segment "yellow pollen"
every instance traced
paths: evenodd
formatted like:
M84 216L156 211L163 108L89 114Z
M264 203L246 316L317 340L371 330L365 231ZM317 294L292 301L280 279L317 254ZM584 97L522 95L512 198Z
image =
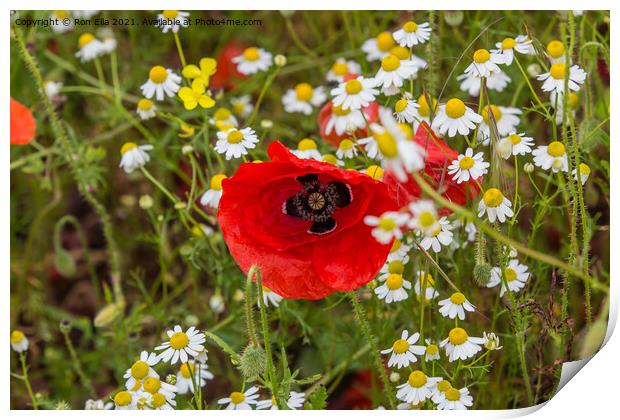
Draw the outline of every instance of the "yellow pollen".
M395 103L394 110L399 113L403 112L406 108L408 104L408 103L407 99L403 99L405 98L399 100Z
M189 343L189 337L183 332L177 332L172 335L172 336L169 341L172 348L176 350L182 349L186 347Z
M338 162L338 161L337 157L332 154L326 154L322 156L322 161L332 164L336 165Z
M348 72L348 64L345 62L336 62L332 67L332 72L338 76L343 76L347 74Z
M391 159L398 157L398 146L396 141L392 135L388 131L384 131L381 133L375 133L373 134L377 142L378 147L381 152L386 158Z
M131 391L138 391L142 386L142 382L138 379L136 379L135 384L132 388Z
M218 191L222 189L222 181L227 178L227 176L223 174L216 174L211 178L210 183L210 188Z
M485 191L483 196L483 200L486 206L494 208L499 206L503 202L504 198L503 194L499 189L495 188L490 188Z
M399 354L405 353L408 350L410 346L408 342L406 340L402 339L397 339L393 344L392 349L394 353Z
M159 379L152 377L150 377L145 380L143 384L144 390L152 394L158 392L161 387L161 383Z
M250 61L255 61L259 59L260 57L260 53L257 47L250 47L250 48L246 48L243 53L243 56L245 60Z
M159 84L164 82L167 78L167 71L165 67L157 65L159 66L156 66L152 67L149 73L149 77L152 82Z
M514 38L507 37L502 41L501 46L502 49L505 50L511 49L515 47L517 43L516 42Z
M394 71L400 67L400 62L399 58L395 55L390 54L390 55L385 56L382 60L381 66L383 70L387 72L391 72Z
M383 170L380 166L376 165L371 165L366 169L365 174L376 180L380 180L383 176ZM392 249L395 246L393 245Z
M181 365L180 370L181 375L185 378L190 378L192 373L194 372L194 367L193 363L189 362Z
M553 40L547 45L546 49L548 54L553 58L560 58L563 54L564 56L564 44L560 41L556 40Z
M431 274L427 274L426 277L426 288L435 286L434 285L434 279Z
M415 22L411 21L407 21L403 26L403 28L405 32L412 33L416 31L418 27L418 26Z
M151 109L153 105L153 102L150 100L145 98L141 98L143 99L140 99L137 105L138 109L142 110L143 111L147 111Z
M127 152L133 149L138 147L136 143L130 142L128 142L122 145L120 152L122 156L123 155Z
M22 331L18 330L14 330L11 334L10 339L11 343L16 344L22 341L25 337L24 333Z
M176 10L164 10L162 14L167 19L176 19L178 15L178 11Z
M403 278L401 274L390 274L387 279L386 281L386 285L388 289L393 290L397 290L401 288L403 284Z
M391 54L395 56L400 60L405 60L410 58L410 51L406 48L399 45L394 47L390 50Z
M381 51L386 52L390 50L395 44L395 42L391 33L386 31L379 34L376 39L377 43L377 46Z
M553 64L550 69L550 74L554 79L559 80L564 79L566 68L565 64L563 63L558 62L558 63Z
M406 123L399 123L398 126L408 139L411 139L413 136L413 130L411 125Z
M422 212L421 212L418 219L420 224L422 228L429 228L434 225L436 221L435 217L433 213L429 211L424 211Z
M437 384L437 388L439 391L444 392L450 389L451 387L451 386L450 382L446 380L442 380Z
M501 120L502 116L502 113L498 106L494 105L486 105L482 110L481 114L485 123L489 124L490 118L490 113L492 113L494 120L497 121ZM489 113L489 109L490 107L490 111Z
M454 388L451 388L446 391L445 392L446 399L450 401L456 401L460 400L460 391Z
M463 116L466 112L466 108L464 102L457 98L449 99L446 104L445 109L446 115L450 118L457 119Z
M488 50L484 49L479 49L474 52L473 58L474 62L478 63L479 64L486 63L490 58L490 54Z
M240 143L243 139L243 134L240 130L233 129L228 133L227 138L228 143L235 144L236 144Z
M313 89L311 85L307 83L299 83L295 88L295 92L298 100L305 102L309 102L312 99L313 95Z
M363 87L361 82L360 81L356 79L352 79L352 80L347 81L345 85L345 90L347 94L353 95L357 94L361 91Z
M390 250L390 253L393 253L397 251L401 247L402 243L399 239L395 239Z
M512 268L508 267L509 268L505 268L504 273L504 278L507 280L505 281L511 282L517 279L517 275L516 271Z
M78 42L79 47L82 48L84 47L88 44L95 40L95 37L90 33L84 33L79 37Z
M402 274L404 271L404 265L401 261L397 260L393 260L395 261L391 261L388 265L388 272L391 274Z
M307 138L306 139L302 139L298 144L298 150L303 151L310 150L314 150L318 148L317 144L314 140Z
M584 163L580 163L579 168L581 175L590 175L591 171L590 167L586 164Z
M271 399L272 405L274 406L278 405L277 404L275 396L272 396Z
M340 142L339 147L340 150L349 150L353 148L354 146L353 142L351 140L345 139Z
M219 108L215 111L214 115L214 119L217 121L222 121L227 120L231 117L231 113L229 109L225 108Z
M166 398L163 394L156 392L158 393L153 393L152 398L152 405L156 408L163 406L166 402Z
M454 345L460 345L466 342L468 338L468 335L464 329L459 327L457 327L452 329L449 333L449 342Z
M238 404L242 403L245 399L245 395L243 393L239 392L232 392L230 395L231 402L234 404Z
M408 382L410 386L415 388L419 388L425 385L427 381L426 376L423 372L419 370L416 370L411 373L410 374L408 378Z
M509 137L510 142L514 145L515 145L519 144L522 140L522 139L519 135L515 134L511 134Z
M565 153L565 147L561 142L557 141L553 141L548 145L547 150L548 154L553 157L560 157L564 155Z
M332 113L337 116L345 116L349 114L350 113L350 109L342 109L342 106L340 105L336 106L333 106L332 109Z
M130 404L132 400L132 398L131 394L127 391L119 391L114 397L114 399L115 405L120 406L126 406Z
M425 95L423 94L418 98L418 102L417 100L419 106L418 111L419 115L423 117L429 117L430 115L430 108ZM433 108L435 108L437 102L435 98L431 98L431 101L433 105Z
M456 292L451 295L450 300L453 304L460 305L464 303L466 299L464 295L465 294L459 293L461 292Z
M233 103L233 111L237 114L239 115L243 113L245 109L246 106L247 105L240 101Z
M570 92L570 93L568 97L568 104L570 109L576 109L579 105L579 95L574 92Z
M386 231L392 231L396 226L396 222L392 219L388 217L381 217L379 223L378 222L378 227Z
M132 365L131 370L131 375L136 379L142 379L147 376L147 375L149 371L149 366L146 362L142 361L137 361Z
M433 344L431 344L426 347L426 354L433 355L434 355L438 354L439 350L437 345Z
M467 170L473 167L475 162L473 158L466 156L464 156L459 162L459 167L464 170Z

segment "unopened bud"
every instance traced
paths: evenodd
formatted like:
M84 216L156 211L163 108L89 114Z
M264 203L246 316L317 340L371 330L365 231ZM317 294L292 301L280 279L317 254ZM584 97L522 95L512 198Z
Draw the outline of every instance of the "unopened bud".
M283 54L279 54L274 57L274 62L276 66L282 67L286 65L287 64L287 60L286 56L282 55Z
M264 349L249 344L242 353L239 367L245 380L249 382L254 380L265 372L266 362L266 355Z
M188 144L187 144L182 147L182 154L184 155L188 155L192 153L193 153L194 149L192 145Z
M529 162L527 163L525 163L523 167L524 172L528 173L528 174L533 172L535 168L533 164Z
M491 276L491 266L485 262L481 264L476 264L473 271L473 276L476 283L480 286L485 286L489 283Z
M540 65L536 63L535 63L528 65L527 70L528 74L532 77L536 77L542 73L542 70Z
M153 199L150 195L146 194L139 197L139 207L144 210L147 210L153 207Z

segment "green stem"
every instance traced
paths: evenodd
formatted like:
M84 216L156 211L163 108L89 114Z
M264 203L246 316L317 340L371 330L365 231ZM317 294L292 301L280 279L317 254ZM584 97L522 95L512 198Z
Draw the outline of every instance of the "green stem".
M38 405L31 386L28 375L28 369L26 363L26 352L20 352L19 357L22 369L22 378L27 389L27 391L31 400L32 404L34 410L38 410Z
M516 55L515 55L514 59L523 76L523 77L529 88L538 105L543 109L546 116L549 121L553 120L548 110L544 105L537 94L530 81L528 76L519 61Z
M179 36L177 32L173 32L174 37L176 46L177 48L181 63L183 68L186 66L186 62L181 43Z
M281 68L280 66L276 66L276 69L270 74L262 88L255 104L254 109L250 117L247 122L247 126L251 126L255 119L263 100L266 93L271 84L279 72Z
M61 327L61 331L64 337L66 345L70 355L72 361L73 367L81 381L83 386L88 389L89 394L95 396L96 394L94 389L92 383L88 377L84 372L80 361L78 357L72 342L71 341L68 332L65 328Z
M255 271L251 269L248 272L246 279L245 298L245 310L246 326L247 330L248 338L250 342L253 346L258 348L260 346L256 330L254 318L254 313L252 301L252 277Z

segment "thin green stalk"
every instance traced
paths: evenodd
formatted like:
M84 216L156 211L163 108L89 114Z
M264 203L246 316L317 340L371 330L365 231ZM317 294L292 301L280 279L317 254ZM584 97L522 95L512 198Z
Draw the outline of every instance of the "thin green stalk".
M159 190L175 204L179 202L180 200L172 193L157 180L146 168L142 166L140 168L142 172L148 180L154 184Z
M186 65L186 62L183 50L180 39L178 33L173 31L173 34L175 42L180 59L183 69Z
M252 294L252 277L254 272L251 268L248 272L246 279L245 298L245 312L246 326L249 342L255 347L260 347L255 325Z
M269 75L265 82L260 92L254 107L254 109L250 117L247 122L247 126L251 126L255 119L263 100L266 93L271 84L279 72L281 68L280 66L275 66L275 70Z
M64 337L67 349L68 349L72 362L73 367L83 385L88 391L90 395L95 396L96 394L94 389L92 383L88 377L84 372L80 361L78 357L72 342L69 337L69 329L62 326L60 329Z
M19 357L22 369L22 379L27 389L27 391L31 400L32 404L34 410L38 410L38 405L31 386L28 375L28 369L26 363L26 352L20 352Z
M529 88L538 105L543 109L548 120L551 121L552 119L550 114L548 110L544 105L537 94L530 81L528 76L523 68L516 55L515 54L514 60L521 72L525 81Z

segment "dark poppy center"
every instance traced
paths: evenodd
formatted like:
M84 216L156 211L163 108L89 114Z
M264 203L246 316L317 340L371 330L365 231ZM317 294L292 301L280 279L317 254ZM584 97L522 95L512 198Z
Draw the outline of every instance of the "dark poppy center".
M334 231L337 225L337 221L333 216L338 208L342 208L347 206L352 202L353 198L350 186L346 183L337 181L324 183L320 182L317 174L308 174L295 178L302 186L302 190L290 197L283 204L282 209L284 214L313 222L307 233L318 234L324 234Z

